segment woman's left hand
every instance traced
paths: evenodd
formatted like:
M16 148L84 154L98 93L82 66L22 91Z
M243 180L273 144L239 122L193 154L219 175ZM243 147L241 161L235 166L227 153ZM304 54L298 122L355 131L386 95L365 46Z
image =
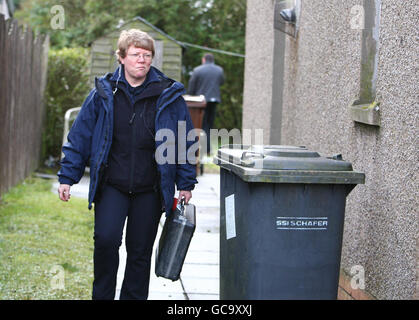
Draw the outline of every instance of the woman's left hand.
M183 198L185 199L185 203L186 205L189 201L191 197L192 199L192 195L191 191L188 191L180 190L179 194L178 201L181 201L182 197Z

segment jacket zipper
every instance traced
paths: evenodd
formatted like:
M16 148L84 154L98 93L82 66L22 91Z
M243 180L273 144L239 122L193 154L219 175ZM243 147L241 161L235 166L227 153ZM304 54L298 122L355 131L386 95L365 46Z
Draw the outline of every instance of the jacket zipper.
M130 177L129 187L128 191L130 195L133 193L134 174L135 164L135 157L136 151L135 144L136 130L136 126L134 122L135 120L136 115L135 104L142 99L138 100L135 100L133 104L131 102L133 113L129 122L129 125L132 126L131 137L131 156ZM142 112L140 115L141 119L142 117ZM142 107L145 108L145 105Z
M131 158L130 171L130 175L129 190L128 188L129 194L133 194L133 187L135 160L135 141L136 127L134 123L135 118L136 114L135 109L135 105L136 104L132 105L133 113L129 123L132 129L131 132Z

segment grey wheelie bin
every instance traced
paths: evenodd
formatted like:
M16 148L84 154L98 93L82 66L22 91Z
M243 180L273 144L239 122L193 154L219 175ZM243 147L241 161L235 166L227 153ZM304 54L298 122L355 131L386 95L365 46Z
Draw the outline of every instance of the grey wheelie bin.
M353 171L351 163L342 160L340 155L326 158L304 147L282 146L259 146L229 145L221 147L213 161L220 166L220 299L336 299L338 286L346 197L356 185L364 183L366 177L363 173Z

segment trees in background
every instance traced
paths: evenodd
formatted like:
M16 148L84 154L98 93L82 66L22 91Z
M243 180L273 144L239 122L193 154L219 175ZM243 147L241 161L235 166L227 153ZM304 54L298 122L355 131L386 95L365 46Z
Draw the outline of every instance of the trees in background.
M43 33L49 33L51 48L56 49L71 47L79 47L88 48L94 40L114 29L121 19L127 21L137 16L141 16L179 41L244 54L245 39L246 0L121 0L15 0L18 9L15 13L15 17L22 23L26 23L36 30ZM226 81L222 88L222 102L217 109L216 127L229 129L236 128L241 129L243 81L244 73L244 58L214 53L216 63L223 67L226 75ZM205 51L196 48L188 47L183 56L182 82L187 85L191 70L201 63L201 58ZM50 21L59 13L50 10L57 5L61 5L64 10L64 29L54 28Z

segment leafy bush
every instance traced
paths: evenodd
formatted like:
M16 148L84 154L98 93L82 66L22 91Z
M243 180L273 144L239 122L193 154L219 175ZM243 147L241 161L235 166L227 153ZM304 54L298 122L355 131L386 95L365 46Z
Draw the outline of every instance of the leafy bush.
M68 109L81 106L90 89L88 81L88 49L80 48L66 48L59 50L49 50L47 89L45 93L46 115L43 137L43 159L51 156L55 158L60 157L63 137L64 121L65 113Z

